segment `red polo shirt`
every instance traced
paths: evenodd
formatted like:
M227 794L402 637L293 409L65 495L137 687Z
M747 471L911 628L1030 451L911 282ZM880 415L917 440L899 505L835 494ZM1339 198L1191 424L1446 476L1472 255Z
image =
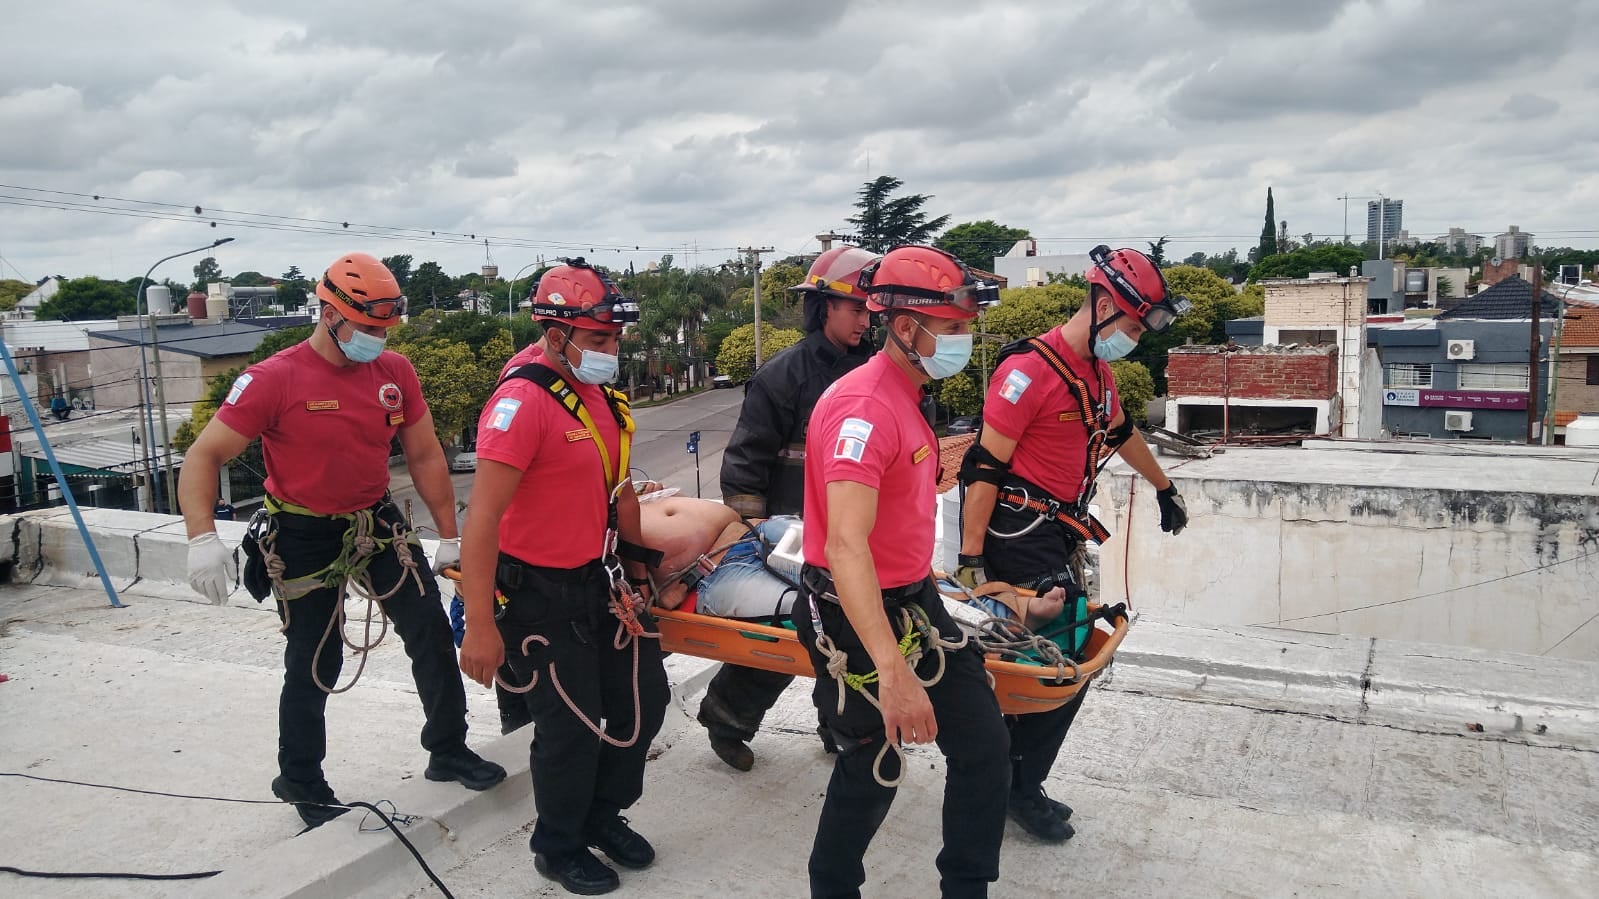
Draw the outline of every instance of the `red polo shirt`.
M500 550L532 565L556 568L575 568L601 557L609 500L601 459L590 432L545 388L522 377L502 382L484 408L477 430L477 458L506 464L524 472L499 527ZM599 387L570 381L605 443L613 473L620 454L620 429Z
M1009 355L993 372L983 409L984 425L1018 442L1011 459L1012 471L1063 501L1075 501L1081 492L1088 438L1078 396L1039 352L1033 351ZM1068 346L1059 327L1044 334L1041 340L1056 351L1072 372L1084 380L1095 403L1107 394L1110 420L1114 419L1120 406L1111 368L1105 361L1084 359Z
M337 514L369 507L380 500L389 486L388 458L392 439L401 426L423 420L428 411L416 373L408 359L389 350L370 363L340 366L323 359L306 341L281 351L240 373L215 417L246 438L261 437L267 473L266 490L273 496L323 514Z
M891 589L920 581L929 575L935 539L936 482L939 460L937 443L920 410L921 389L883 352L838 380L820 397L811 418L806 441L803 557L809 565L828 568L825 551L828 532L827 483L841 480L859 483L878 490L877 515L868 541L881 587Z

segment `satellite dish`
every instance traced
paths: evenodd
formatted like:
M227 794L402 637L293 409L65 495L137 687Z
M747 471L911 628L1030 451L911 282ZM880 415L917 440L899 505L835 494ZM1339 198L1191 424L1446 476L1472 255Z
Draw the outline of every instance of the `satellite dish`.
M1490 259L1490 265L1497 267L1502 264L1502 260L1499 256L1495 256Z

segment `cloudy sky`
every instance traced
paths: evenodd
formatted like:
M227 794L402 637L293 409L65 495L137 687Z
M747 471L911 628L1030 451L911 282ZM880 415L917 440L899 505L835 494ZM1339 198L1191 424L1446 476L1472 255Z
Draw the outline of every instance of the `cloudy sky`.
M436 260L455 273L477 268L487 249L505 276L538 258L577 251L611 265L660 257L716 264L741 245L773 245L781 255L815 249L814 233L844 226L859 184L885 172L934 197L930 211L1030 228L1046 252L1080 252L1100 241L1132 245L1165 233L1173 255L1254 245L1269 184L1292 233L1343 234L1344 194L1402 197L1407 231L1430 238L1455 225L1490 237L1515 222L1545 245L1598 246L1599 4L1582 0L1118 0L1114 2L962 0L682 0L569 2L342 0L215 2L49 0L8 8L0 110L0 275L36 279L49 274L135 276L160 256L232 235L217 256L226 271L316 271L350 248ZM1349 231L1364 236L1364 199L1349 202ZM186 281L190 259L160 272Z

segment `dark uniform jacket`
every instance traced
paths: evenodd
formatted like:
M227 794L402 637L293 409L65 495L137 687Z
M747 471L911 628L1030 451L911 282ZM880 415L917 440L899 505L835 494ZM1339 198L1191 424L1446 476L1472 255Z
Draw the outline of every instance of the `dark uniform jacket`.
M825 389L844 374L864 363L874 350L866 343L843 353L819 329L808 334L802 341L778 353L763 365L747 385L739 419L724 453L720 474L721 492L725 503L748 518L802 513L804 498L804 459L806 428L816 403Z

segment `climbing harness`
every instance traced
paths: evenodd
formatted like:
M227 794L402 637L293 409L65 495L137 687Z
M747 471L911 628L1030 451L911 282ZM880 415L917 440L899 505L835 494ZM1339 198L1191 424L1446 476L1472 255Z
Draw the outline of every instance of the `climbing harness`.
M911 672L925 689L938 684L945 674L947 662L945 653L964 649L969 639L963 634L957 642L944 638L921 607L911 602L898 606L899 650ZM881 713L882 707L878 698L868 687L879 682L880 673L877 669L861 674L848 672L849 654L839 649L823 627L818 599L839 603L836 592L807 584L810 618L815 637L815 650L825 661L825 672L839 684L836 714L842 716L849 691L857 693ZM902 746L885 732L884 741L873 762L871 775L880 786L896 788L904 780L906 759ZM900 774L891 781L881 774L881 765L889 751L893 751L899 759ZM922 677L917 669L928 652L932 652L937 661L936 670L928 677Z
M256 541L270 586L282 612L281 632L286 634L291 620L292 601L319 589L331 588L337 590L333 612L312 656L312 679L321 690L332 695L349 691L359 680L371 651L380 644L388 632L388 619L380 604L398 593L409 577L421 592L425 592L419 563L411 551L416 531L402 518L401 524L384 519L379 513L394 506L387 496L375 506L347 513L325 514L267 495L263 508L252 517L247 534ZM283 514L304 518L344 521L341 550L334 560L316 572L286 579L287 565L276 549ZM318 672L320 655L336 629L342 643L361 657L353 678L343 688L324 685ZM392 549L403 571L392 587L380 593L372 583L369 567L377 555ZM352 593L367 600L362 641L353 641L346 631L345 599ZM371 635L375 616L380 628L375 638Z

